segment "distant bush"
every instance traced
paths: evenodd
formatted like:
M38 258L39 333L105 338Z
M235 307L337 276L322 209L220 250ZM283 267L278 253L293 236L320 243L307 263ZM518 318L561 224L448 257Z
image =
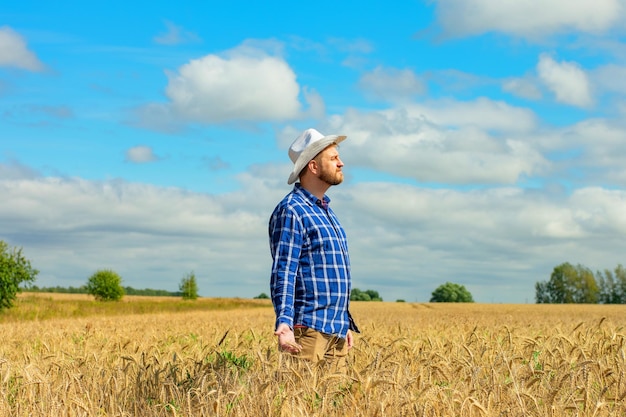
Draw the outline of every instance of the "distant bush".
M115 272L108 269L103 269L95 272L89 279L86 286L87 293L94 296L97 301L120 301L124 294L124 290L121 284L122 278Z
M462 285L454 283L446 282L445 284L441 285L434 290L431 297L430 302L442 302L449 303L454 302L473 303L474 301L472 296L470 292Z
M384 301L379 295L378 291L370 290L362 291L357 288L352 288L350 295L350 300L353 301Z
M255 299L268 299L270 298L267 294L263 292L264 293L262 293L257 296L253 298Z

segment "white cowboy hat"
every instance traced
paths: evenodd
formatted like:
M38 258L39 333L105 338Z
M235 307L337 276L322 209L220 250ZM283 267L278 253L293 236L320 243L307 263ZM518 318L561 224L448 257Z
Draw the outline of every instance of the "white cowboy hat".
M289 157L295 165L288 179L288 184L292 184L298 180L300 173L308 163L319 153L331 144L337 144L346 139L346 135L333 135L325 136L315 129L310 128L301 133L292 144L289 149Z

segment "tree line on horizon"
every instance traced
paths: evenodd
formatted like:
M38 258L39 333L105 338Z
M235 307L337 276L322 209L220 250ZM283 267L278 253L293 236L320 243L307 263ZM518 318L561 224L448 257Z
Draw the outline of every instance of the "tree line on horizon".
M40 287L36 285L33 285L23 288L24 292L58 293L75 294L89 294L86 284L79 287L68 286L70 287L53 286L51 287ZM182 292L178 291L170 291L159 289L146 288L144 289L138 289L128 286L123 286L124 294L127 295L150 296L165 296L178 297L182 296Z
M99 270L90 277L86 285L78 287L38 287L34 282L39 271L31 266L30 260L23 255L22 248L12 247L0 239L0 311L12 306L18 292L80 293L94 295L97 300L119 300L124 295L169 296L192 300L198 298L198 287L194 272L189 273L182 278L177 292L150 288L138 289L128 286L122 287L119 275L110 270ZM549 280L535 282L535 297L538 304L550 303L555 304L571 303L592 304L626 304L626 269L620 264L612 270L607 269L594 273L582 264L574 265L566 261L554 268ZM430 302L474 302L472 295L463 285L447 282L433 291ZM350 299L354 301L383 301L378 292L370 289L363 291L355 287L351 292ZM253 298L269 298L266 293Z
M90 276L86 284L79 287L38 287L34 283L39 272L36 268L33 268L29 259L25 257L20 247L11 247L4 241L0 239L0 311L13 307L18 292L40 292L59 293L90 294L98 301L119 301L125 295L171 296L181 297L185 300L194 300L198 298L198 287L196 278L193 272L188 273L181 279L178 292L172 292L164 290L146 289L136 289L129 286L123 287L121 276L111 269L100 269Z
M58 286L48 287L40 287L33 284L25 286L21 289L25 292L57 293L76 294L87 294L96 296L96 299L107 301L113 301L121 299L124 295L174 297L181 297L185 299L194 299L198 298L198 287L194 272L186 274L182 279L179 285L179 291L171 291L151 288L137 289L130 286L121 286L121 277L113 271L104 269L96 271L89 279L86 284L79 287L75 287L71 286L67 287Z
M554 268L549 280L545 281L540 281L535 284L535 297L538 304L548 303L555 304L573 303L588 304L626 304L626 269L620 264L612 270L607 269L594 273L587 267L581 264L575 265L565 262Z

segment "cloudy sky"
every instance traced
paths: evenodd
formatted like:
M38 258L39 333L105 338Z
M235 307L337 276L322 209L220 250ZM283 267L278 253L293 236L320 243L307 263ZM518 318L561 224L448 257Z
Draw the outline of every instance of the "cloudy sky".
M435 287L448 281L465 285L479 303L534 303L534 283L548 279L554 267L564 262L585 265L594 271L614 268L626 260L626 0L442 0L394 2L319 1L305 4L276 0L269 9L261 2L40 2L25 0L4 3L0 11L0 240L21 248L39 271L38 286L80 286L98 269L112 268L122 276L125 286L177 290L182 276L194 271L202 296L252 297L269 290L268 218L276 203L290 190L288 146L303 128L314 127L326 134L348 135L340 150L347 180L327 193L349 236L354 287L377 290L385 300L427 301Z

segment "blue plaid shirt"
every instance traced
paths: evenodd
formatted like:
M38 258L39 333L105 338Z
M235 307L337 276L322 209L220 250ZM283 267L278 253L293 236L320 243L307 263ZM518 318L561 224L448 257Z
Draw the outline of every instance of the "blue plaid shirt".
M329 198L325 195L323 202L296 183L293 189L277 206L271 216L269 223L270 248L273 260L270 285L272 301L276 315L276 328L280 323L285 323L292 328L296 324L305 326L321 332L345 338L350 327L350 317L348 311L351 286L350 267L346 235L333 211L328 206Z

